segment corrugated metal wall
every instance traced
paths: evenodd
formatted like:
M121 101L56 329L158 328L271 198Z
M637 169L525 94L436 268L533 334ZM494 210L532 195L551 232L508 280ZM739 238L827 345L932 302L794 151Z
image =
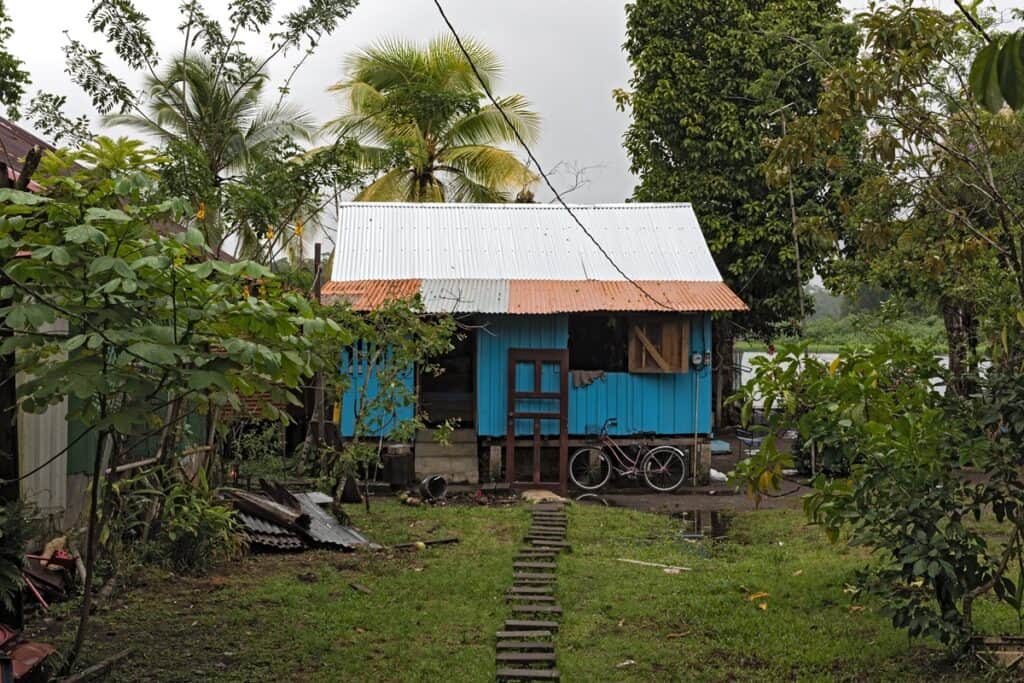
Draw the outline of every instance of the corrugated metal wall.
M44 413L29 413L19 410L17 418L19 458L18 469L22 476L42 465L39 471L24 478L20 483L20 495L23 500L36 506L41 516L52 519L58 527L62 521L67 502L67 452L42 466L55 455L65 450L68 443L67 398L59 403L51 406ZM40 329L45 332L68 332L67 321L59 321ZM15 384L19 386L30 378L24 373L19 373Z
M646 374L610 373L586 387L574 388L570 385L569 408L569 432L574 435L584 435L599 427L608 416L617 418L618 426L613 433L621 435L649 432L667 435L693 433L695 402L698 414L698 432L708 433L711 426L711 376L709 366L701 370L678 374ZM482 436L501 437L506 431L508 380L508 349L513 348L566 348L568 343L568 317L564 315L545 316L506 316L485 318L482 322L486 327L478 333L477 393L478 409L478 433ZM710 315L705 314L691 318L691 352L703 352L710 349L711 331ZM545 421L542 428L553 433L557 431L557 423ZM529 433L528 424L517 425L517 433ZM542 382L547 386L549 370L545 367ZM529 388L529 382L524 380L519 388Z

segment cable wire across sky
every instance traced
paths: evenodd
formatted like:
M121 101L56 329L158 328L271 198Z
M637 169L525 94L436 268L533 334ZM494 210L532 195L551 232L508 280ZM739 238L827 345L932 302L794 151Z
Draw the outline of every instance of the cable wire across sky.
M489 100L503 118L526 153L531 162L536 166L539 174L557 201L616 271L628 282L655 304L669 311L677 310L668 304L658 299L632 278L620 267L564 200L545 172L540 162L498 101L483 78L456 29L448 17L439 0L432 0L456 43L472 70L478 82Z

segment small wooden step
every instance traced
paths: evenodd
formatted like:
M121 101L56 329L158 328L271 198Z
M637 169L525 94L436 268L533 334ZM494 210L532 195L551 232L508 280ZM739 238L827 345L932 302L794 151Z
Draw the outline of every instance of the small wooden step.
M556 577L554 573L545 574L526 572L521 572L517 573L514 573L513 578L516 583L553 583L556 581Z
M527 650L530 651L554 651L554 643L545 641L515 640L499 640L496 645L496 650L519 651Z
M512 605L512 612L516 614L562 614L562 608L556 605L544 604L529 604L525 605Z
M519 552L514 558L515 561L556 560L558 552L552 549L545 549L544 553L529 553Z
M552 652L500 652L496 654L496 661L504 663L510 662L521 663L547 663L556 661L556 655Z
M514 681L519 680L532 681L536 680L555 681L560 680L558 669L518 669L508 668L506 669L498 669L496 673L496 679L499 681Z
M519 549L518 553L539 556L550 556L554 557L558 554L556 550L543 548L524 547Z
M549 594L553 593L553 588L550 586L514 586L509 589L510 593L529 595L530 594L536 595L541 594Z
M557 569L557 564L553 562L517 561L513 563L513 569L540 569L553 571Z
M500 640L503 639L512 639L535 638L539 639L550 638L553 634L550 630L536 629L534 630L505 630L496 632L496 638Z
M531 539L531 542L534 547L562 548L571 551L571 546L568 542L548 539Z
M559 624L555 621L533 620L521 620L511 619L505 621L504 626L506 631L525 630L534 630L557 631Z
M512 601L516 600L523 601L532 601L536 603L551 603L555 602L554 596L547 595L525 594L518 594L510 592L506 596L506 601Z

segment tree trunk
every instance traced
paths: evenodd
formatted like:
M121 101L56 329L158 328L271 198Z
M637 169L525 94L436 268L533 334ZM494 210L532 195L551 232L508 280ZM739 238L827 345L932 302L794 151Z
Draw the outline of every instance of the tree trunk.
M713 327L713 343L713 404L715 408L716 427L721 428L727 425L736 424L738 420L737 409L733 406L726 406L725 402L736 390L734 379L736 369L734 363L735 337L734 327L726 319Z
M106 517L99 514L100 500L100 488L103 484L102 475L104 468L104 454L107 441L113 437L107 430L99 433L94 457L87 534L85 549L85 575L83 581L83 595L76 634L71 649L68 653L61 672L66 675L72 671L80 653L86 637L88 624L93 602L93 587L94 571L100 533L99 526L106 522Z
M951 379L949 389L957 396L968 396L976 391L975 369L973 356L977 346L977 329L978 325L971 306L962 302L944 301L941 306L947 341Z

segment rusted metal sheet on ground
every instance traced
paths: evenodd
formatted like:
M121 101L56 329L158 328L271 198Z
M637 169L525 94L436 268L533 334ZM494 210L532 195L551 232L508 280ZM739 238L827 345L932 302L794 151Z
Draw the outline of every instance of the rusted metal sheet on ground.
M360 546L368 545L369 541L360 533L352 528L341 524L336 519L313 502L307 493L298 493L293 495L298 500L301 510L310 517L310 524L307 532L311 540L318 544L350 550Z
M240 511L236 511L236 519L248 530L253 532L267 535L288 536L294 536L293 532L281 526Z
M298 550L309 547L322 547L351 550L359 546L371 545L363 535L354 529L341 523L316 503L330 497L318 492L292 493L279 484L261 481L265 494L236 491L229 492L237 507L236 517L246 531L252 545L281 550Z
M307 544L301 539L294 535L277 535L265 534L257 532L247 532L251 546L287 551L295 551L307 548Z

